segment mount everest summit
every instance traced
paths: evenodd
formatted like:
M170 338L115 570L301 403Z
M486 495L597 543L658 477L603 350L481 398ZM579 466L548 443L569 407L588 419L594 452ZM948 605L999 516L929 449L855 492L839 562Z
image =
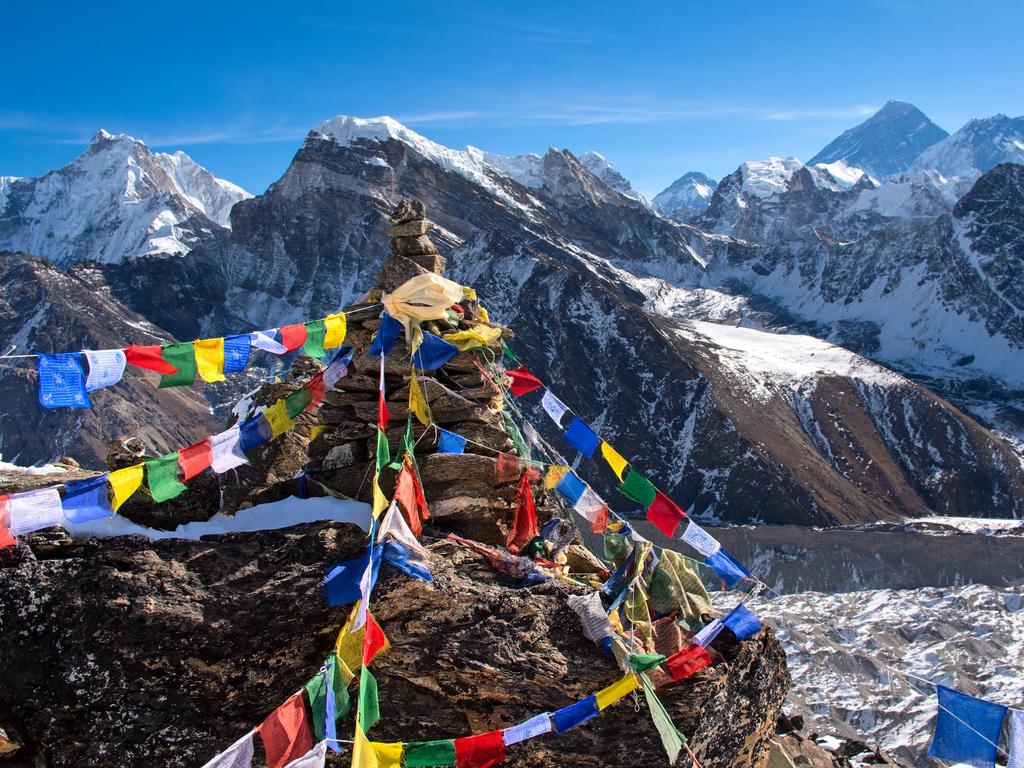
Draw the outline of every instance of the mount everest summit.
M100 133L80 159L40 179L5 182L0 203L0 247L39 255L61 267L84 259L107 300L173 337L189 339L294 322L334 311L359 296L386 254L386 213L401 196L422 199L439 227L435 234L454 278L475 286L493 314L520 334L513 347L561 396L698 514L718 520L830 524L947 514L1024 514L1022 371L1022 305L1013 284L1023 257L1013 222L1023 209L1012 122L996 132L966 128L944 139L910 106L892 103L808 165L794 158L747 162L718 183L692 172L649 202L601 154L558 151L514 157L443 147L391 119L335 118L314 126L282 177L256 198L215 178L181 155L156 155L132 139ZM4 339L21 351L44 347L48 340L32 322L12 317ZM958 156L956 180L909 157L920 146L937 157ZM5 457L20 451L10 423L0 437ZM29 461L50 458L61 448L37 446L20 454ZM870 158L897 155L900 168L882 169ZM951 201L951 187L976 174L966 193ZM32 387L21 382L26 413L34 408ZM96 344L87 331L69 349ZM61 209L60 221L48 222L43 212Z

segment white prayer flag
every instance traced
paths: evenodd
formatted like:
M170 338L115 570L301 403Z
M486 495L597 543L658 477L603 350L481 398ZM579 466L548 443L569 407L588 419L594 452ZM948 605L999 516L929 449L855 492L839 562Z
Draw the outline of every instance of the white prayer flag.
M332 362L324 369L323 375L323 379L325 390L329 390L333 389L338 380L347 375L348 371L347 365L344 361L339 359Z
M539 450L543 450L544 448L543 442L539 434L530 422L524 422L523 427L523 433L530 443Z
M591 522L595 522L600 512L605 506L603 501L588 485L584 492L574 506L574 510L579 514Z
M226 750L207 763L201 768L250 768L254 754L253 741L253 732L250 731Z
M210 440L212 455L211 466L214 471L219 474L249 462L240 445L240 430L237 424L223 432L212 436Z
M704 647L706 647L715 639L725 626L720 619L714 619L711 623L706 626L692 638L694 644Z
M569 597L567 601L570 608L578 615L582 622L584 635L593 642L600 643L604 638L615 634L601 601L599 593L595 591L587 595L577 595Z
M405 546L412 552L429 561L429 556L427 552L416 538L406 522L398 506L397 502L393 500L380 525L380 538L386 535L390 535L397 541Z
M118 383L123 376L126 366L126 355L122 349L96 351L82 350L88 362L88 372L85 387L87 392L95 391Z
M682 540L688 543L701 554L707 557L713 555L721 549L721 544L710 534L698 525L690 520L682 536Z
M548 733L552 730L550 715L546 713L542 713L518 725L505 729L502 735L504 745L507 746Z
M56 487L52 487L22 493L10 494L9 499L9 530L13 535L18 536L55 525L60 524L62 517L62 506L60 496Z
M322 768L325 764L327 745L326 741L322 741L305 755L294 760L286 764L283 768Z
M283 345L275 340L272 335L276 330L272 330L260 331L250 334L250 345L255 348L271 352L275 354L284 354L287 350Z
M542 398L542 405L544 409L559 427L561 427L561 420L565 413L569 411L568 407L552 394L550 390L545 389L545 393Z
M1010 710L1011 722L1011 727L1009 743L1009 755L1007 768L1024 768L1024 711L1013 709Z
M361 598L358 605L356 616L353 622L352 629L354 631L358 630L365 626L368 606L371 588L373 565L373 557L371 553L364 571L359 582Z

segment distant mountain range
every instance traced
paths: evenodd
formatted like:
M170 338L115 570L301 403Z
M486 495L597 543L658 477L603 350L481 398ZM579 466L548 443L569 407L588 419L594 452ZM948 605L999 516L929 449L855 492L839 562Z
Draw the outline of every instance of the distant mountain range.
M745 163L719 183L690 173L648 202L597 152L577 157L565 150L513 157L442 147L391 119L334 118L313 128L282 177L255 199L207 174L187 173L206 193L175 178L140 142L103 133L77 161L40 179L7 182L0 194L0 244L12 250L26 243L61 267L84 258L92 287L116 316L137 317L161 333L184 339L282 324L335 311L362 293L387 253L386 214L402 196L425 201L452 277L475 286L494 317L517 331L515 350L594 426L694 513L716 520L830 524L938 514L1024 515L1024 370L1024 302L1017 288L1024 252L1016 223L1024 216L1023 167L1014 164L1016 122L985 130L1004 118L989 118L921 148L957 165L952 177L908 156L933 133L910 106L891 103L812 164L780 158ZM31 381L19 377L0 434L0 451L34 461L74 448L75 426L67 427L59 444L23 446L16 428L35 407ZM3 336L7 349L47 351L111 343L88 326L74 339L51 339L21 312L14 312ZM159 237L160 216L124 235L126 179L135 179L132 210L188 212ZM46 200L59 200L74 227L41 215ZM889 174L856 165L900 151ZM214 202L235 194L229 216ZM60 314L75 315L77 301L60 303ZM96 451L82 450L80 457L95 463Z

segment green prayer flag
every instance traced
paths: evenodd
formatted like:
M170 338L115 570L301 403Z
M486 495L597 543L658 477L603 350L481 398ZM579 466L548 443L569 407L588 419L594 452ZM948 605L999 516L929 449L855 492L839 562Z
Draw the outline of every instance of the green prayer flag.
M284 399L286 411L290 419L294 419L304 412L306 408L312 400L313 395L311 390L307 387L302 387L287 395Z
M178 480L178 451L159 458L145 461L146 480L152 498L159 503L176 497L186 490L186 486Z
M646 674L640 673L646 701L651 713L652 719L660 736L670 764L674 764L678 757L685 739L674 726L668 713L656 695L653 687Z
M418 463L415 456L415 451L416 443L413 433L413 413L410 411L407 418L407 424L405 432L402 439L402 454L409 456L418 477L422 481L419 471Z
M503 354L512 360L521 363L519 357L514 354L503 340L502 344Z
M161 348L161 356L164 361L177 369L175 373L162 375L158 387L163 388L194 384L197 369L195 359L194 342L166 345Z
M323 345L326 333L326 327L323 320L318 320L305 323L306 333L306 339L303 346L303 350L304 354L317 359L325 357L326 353Z
M358 718L364 732L368 732L380 718L377 683L373 676L364 665L361 670L358 700Z
M643 505L645 508L650 506L656 498L657 491L654 485L645 477L630 466L627 472L625 479L619 487L619 491L629 498Z
M657 654L632 654L629 658L629 664L636 672L643 672L661 665L666 659L665 655Z
M323 727L326 715L326 686L324 673L322 669L311 679L304 686L309 699L313 716L312 726L318 742L324 739ZM347 688L344 684L339 667L336 661L331 666L333 673L333 686L335 701L336 718L340 720L347 716L350 704L349 694ZM328 658L335 657L333 651Z
M521 432L508 413L503 411L502 413L507 431L517 453L521 459L526 460L532 459L531 449L522 436Z
M378 470L386 468L391 461L390 450L388 441L383 431L378 428L376 459Z
M632 545L629 538L621 534L606 531L603 537L604 559L618 565L628 556L632 549Z
M408 742L404 744L405 765L409 768L423 768L435 766L455 766L456 758L454 739L416 742Z

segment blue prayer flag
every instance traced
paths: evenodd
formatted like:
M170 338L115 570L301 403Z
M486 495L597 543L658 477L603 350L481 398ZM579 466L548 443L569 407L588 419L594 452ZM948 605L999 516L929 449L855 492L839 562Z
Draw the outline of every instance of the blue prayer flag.
M573 420L564 434L566 441L573 447L582 453L588 459L592 457L596 449L600 443L600 439L597 434L592 431L590 427L577 416L574 416Z
M440 428L441 435L438 444L438 453L445 453L460 454L464 453L465 446L467 442L465 438L455 433Z
M337 716L334 686L335 658L332 654L327 660L324 666L325 690L326 695L325 704L325 718L323 726L324 737L329 747L336 753L341 752L341 747L337 739L336 722Z
M239 446L243 453L247 453L250 450L269 441L271 432L270 427L265 418L261 414L245 420L239 426Z
M328 572L323 581L323 589L327 603L333 606L352 604L361 597L360 582L372 555L372 550L368 548L364 554L356 558L341 562Z
M757 615L740 603L722 620L722 624L732 630L738 642L752 636L761 630L762 625Z
M585 483L573 472L569 470L554 489L573 506L583 495L586 489Z
M401 323L390 316L387 312L383 312L381 316L381 324L371 344L369 351L370 355L378 357L383 353L385 355L389 354L403 327Z
M441 367L454 357L459 351L457 347L432 333L424 332L422 343L413 356L413 361L416 367L425 370L434 370Z
M81 361L81 353L44 354L38 353L38 376L39 380L38 397L40 404L46 408L76 407L91 408L85 385L86 377Z
M100 476L83 480L67 482L65 486L66 491L62 501L63 514L66 520L71 523L81 523L110 516L114 514L109 500L107 486L107 473Z
M383 560L402 571L412 578L423 581L432 581L432 576L425 563L421 558L413 556L405 545L396 540L389 540L384 544L383 555Z
M248 364L251 350L250 334L240 335L228 336L224 338L224 350L223 373L229 373L242 372Z
M595 695L591 695L586 698L550 714L554 725L555 731L560 734L591 719L599 714L598 704Z
M721 550L706 558L705 563L713 569L726 584L730 588L744 578L750 576L750 572L723 549L719 549Z
M928 752L929 756L947 761L964 763L981 768L994 766L1002 724L1008 708L938 685L937 692L939 710L934 733Z

